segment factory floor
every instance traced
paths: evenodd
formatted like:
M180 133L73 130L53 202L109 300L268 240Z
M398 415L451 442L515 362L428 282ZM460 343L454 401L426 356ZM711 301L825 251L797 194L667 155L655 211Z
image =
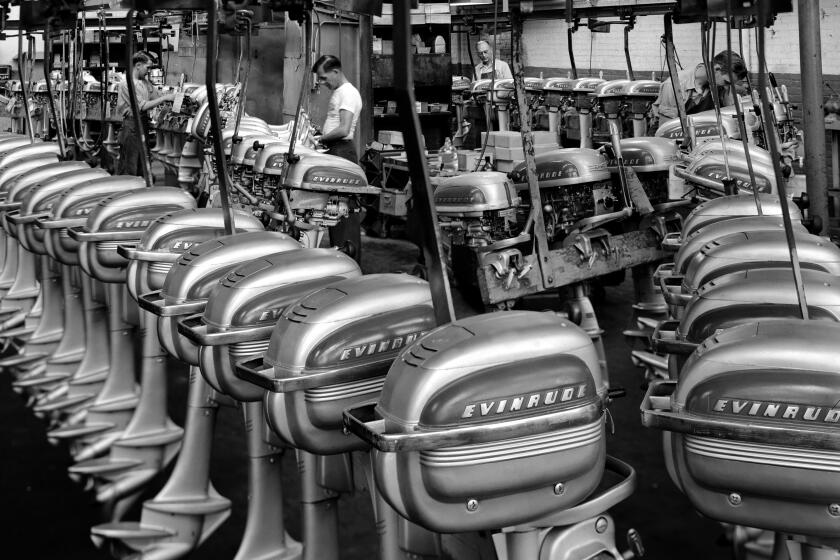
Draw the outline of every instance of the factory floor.
M627 388L627 396L615 401L610 408L615 432L608 436L608 452L632 465L638 472L638 487L633 497L611 510L618 527L619 548L623 548L624 535L631 526L640 532L650 560L694 560L727 559L731 557L720 525L697 514L669 479L662 460L661 433L645 429L640 425L641 372L630 363L629 350L620 331L630 325L633 284L628 280L619 286L607 288L603 301L596 302L596 313L605 331L604 339L612 384ZM22 397L11 391L10 376L0 374L0 495L4 503L0 511L0 534L3 538L3 558L37 560L92 560L109 557L94 547L89 537L90 526L102 522L91 495L67 478L68 456L65 449L47 444L44 424L26 408ZM244 528L247 497L247 466L241 417L236 409L224 408L219 411L211 468L212 481L217 490L233 502L232 515L190 558L206 560L229 560L234 557ZM367 494L357 493L340 498L340 548L343 560L376 558L376 535ZM413 267L417 252L413 245L402 239L380 239L368 237L364 240L363 265L364 272L407 271ZM293 452L286 453L281 464L287 479L285 486L286 530L294 537L300 536L300 517L297 508L296 465ZM172 360L169 388L170 417L179 424L183 423L187 388L186 367ZM536 310L560 306L556 297L546 296L527 303ZM456 311L460 317L476 312L456 293ZM152 497L166 479L165 473L149 489L146 497ZM125 518L139 520L139 504Z

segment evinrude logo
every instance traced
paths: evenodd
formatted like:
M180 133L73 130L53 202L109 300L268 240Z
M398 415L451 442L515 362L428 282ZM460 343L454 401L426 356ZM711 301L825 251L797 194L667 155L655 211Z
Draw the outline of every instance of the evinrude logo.
M695 136L699 137L704 136L718 135L718 130L716 126L708 126L704 127L695 127ZM683 137L683 132L681 128L678 128L666 134L665 137L673 139Z
M752 192L752 186L749 180L734 178L736 185L741 189L746 190ZM724 173L713 171L708 172L709 177L722 182L728 178ZM763 181L761 177L757 177L756 181L759 185L759 191L761 192L766 185L766 181Z
M716 400L711 408L714 412L759 418L771 418L775 419L830 423L840 423L840 408L823 407L790 403L751 400L747 399L721 398Z
M273 320L277 320L280 316L284 308L280 307L282 308L278 308L266 310L261 313L258 320L262 322L262 321Z
M74 213L75 216L81 216L90 214L92 208L88 207L84 207L82 208L78 208Z
M339 357L339 361L344 361L350 359L373 355L400 349L412 343L417 339L425 334L428 331L421 331L405 335L381 339L381 340L344 348Z
M181 240L177 240L172 244L171 250L180 250L185 251L189 249L197 243L195 241Z
M147 227L151 224L152 220L127 220L125 221L119 221L114 224L114 229L126 229L143 228Z
M586 383L565 386L534 393L528 393L499 399L475 402L466 405L460 418L484 417L509 413L572 401L586 397Z
M315 175L311 178L312 182L317 182L327 184L357 185L362 183L361 179L355 178L340 177L321 175Z

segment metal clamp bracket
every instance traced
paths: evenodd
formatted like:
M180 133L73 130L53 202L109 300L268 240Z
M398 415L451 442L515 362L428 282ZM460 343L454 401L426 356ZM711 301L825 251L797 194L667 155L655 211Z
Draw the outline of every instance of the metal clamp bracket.
M576 234L573 240L572 246L580 253L581 261L586 261L591 269L598 255L596 248L599 244L601 246L604 258L608 259L613 253L610 234L605 230L600 228Z

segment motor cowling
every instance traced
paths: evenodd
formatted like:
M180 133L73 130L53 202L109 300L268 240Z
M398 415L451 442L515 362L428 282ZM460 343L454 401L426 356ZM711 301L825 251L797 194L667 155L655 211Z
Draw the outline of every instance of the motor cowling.
M738 217L713 223L694 232L684 241L674 257L674 272L682 275L694 255L702 249L706 244L729 235L743 232L764 231L784 231L784 223L781 216L763 215ZM793 230L802 233L807 233L799 218L793 217L791 219Z
M88 216L96 205L104 198L116 193L126 192L144 187L145 183L141 177L129 176L104 177L89 180L80 184L65 188L56 198L49 217L39 222L40 227L46 229L45 246L49 255L65 265L80 265L79 251L80 242L69 235L68 228L85 225Z
M70 230L71 237L75 235L79 241L79 263L85 273L102 282L117 283L127 282L126 271L129 261L117 252L117 246L122 243L138 243L144 232L155 220L163 214L181 209L194 208L196 203L192 196L179 188L169 187L153 187L139 189L112 195L100 201L92 208L85 225Z
M756 200L753 194L743 194L739 195L722 197L702 202L693 209L683 222L682 236L684 239L700 228L715 222L742 216L754 216L759 214L756 204ZM761 208L761 214L767 216L781 216L781 204L778 196L764 193L759 193L758 198ZM792 219L801 221L802 217L798 207L791 205L787 205Z
M152 222L142 234L138 244L131 248L127 273L127 284L130 295L136 300L142 294L161 289L175 260L190 248L207 240L225 235L224 210L213 208L188 208L164 214ZM263 225L249 213L234 209L232 217L236 232L263 231Z
M695 189L703 198L712 198L730 194L752 193L754 187L749 172L749 165L743 153L731 152L725 155L720 152L709 152L691 162L686 166L684 174L679 174L685 179L687 188ZM759 160L753 160L752 165L756 188L760 193L777 194L776 178L772 163ZM734 180L734 193L728 193L724 184L725 179Z
M731 234L706 244L689 262L682 283L682 293L693 294L704 284L724 274L750 269L782 267L790 266L790 255L785 231L754 231ZM806 233L794 232L798 255L803 268L809 268L835 274L840 274L840 249L825 238Z
M576 80L569 78L547 78L543 84L543 92L545 99L545 105L551 107L565 107L570 106L573 98L573 87Z
M731 108L722 108L721 113L721 126L719 126L717 116L714 110L700 112L688 116L693 124L695 140L697 144L710 140L719 139L722 134L725 138L740 139L741 135L736 116ZM662 122L654 135L677 141L684 141L684 132L679 118L674 118Z
M451 236L453 245L484 246L500 240L515 237L518 231L516 212L521 200L519 195L512 182L505 174L497 172L477 172L445 179L435 190L434 202L441 227L446 229Z
M346 435L343 430L342 414L344 409L378 398L389 367L399 353L421 336L434 328L435 320L428 283L407 275L396 274L374 274L340 281L306 296L285 311L274 328L268 349L261 362L268 377L264 378L266 416L272 429L290 445L320 455L342 453L365 448L364 441Z
M623 96L629 112L635 116L646 115L650 110L651 105L659 97L662 83L654 80L632 80L623 88Z
M17 181L26 177L31 173L35 173L51 167L60 163L56 155L49 154L44 156L16 162L9 165L4 168L0 168L0 202L8 198L7 193Z
M537 179L539 184L547 235L550 241L562 239L580 220L594 216L618 211L625 206L624 197L620 189L616 190L612 182L605 156L596 150L587 148L570 148L555 150L535 157ZM522 200L518 215L518 222L524 224L530 211L531 198L527 181L525 162L516 166L509 174Z
M171 355L191 365L199 366L198 345L178 331L178 322L186 315L203 312L208 298L213 289L230 271L246 262L275 253L300 249L298 242L280 232L254 231L215 238L187 248L173 265L165 279L159 295L160 304L157 309L168 309L159 319L159 336L161 344Z
M531 522L579 503L597 486L603 472L605 457L603 409L606 386L591 339L580 328L553 313L508 312L477 316L447 324L427 334L402 352L389 370L376 411L384 435L405 440L402 452L372 450L377 485L386 499L403 517L439 533L486 530ZM565 419L555 426L550 418Z
M682 434L674 431L666 435L670 445L675 481L698 511L714 520L791 534L833 538L840 538L840 529L831 507L840 501L840 456L837 433L840 416L836 395L840 394L840 378L836 366L836 350L840 332L840 324L824 321L786 320L752 323L723 331L705 341L686 362L674 393L670 396L667 417L683 425ZM717 422L715 430L701 429L706 420Z
M46 255L47 251L45 243L45 231L36 226L36 218L40 216L47 217L59 195L64 189L87 180L108 176L108 172L100 168L91 168L83 162L74 162L78 164L64 163L68 165L53 170L51 179L44 180L33 185L27 189L28 194L24 198L19 215L26 220L19 231L19 238L26 249L37 254Z
M267 349L274 324L285 308L304 295L342 279L362 275L357 263L345 254L329 249L308 249L304 251L286 251L259 258L234 269L217 285L209 297L207 305L202 316L184 320L196 324L195 330L207 332L203 340L193 337L200 344L199 361L202 374L213 387L241 401L261 400L264 391L237 378L234 372L235 362L243 358L262 355ZM178 330L190 336L182 323Z

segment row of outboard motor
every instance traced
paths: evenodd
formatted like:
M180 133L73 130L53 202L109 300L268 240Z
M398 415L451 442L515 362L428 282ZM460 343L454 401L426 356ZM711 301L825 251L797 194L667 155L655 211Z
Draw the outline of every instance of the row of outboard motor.
M484 315L436 326L427 282L401 274L363 275L353 258L332 249L307 248L283 232L270 231L251 212L235 211L236 234L226 235L221 209L196 207L195 198L178 187L148 187L137 177L112 176L79 162L58 162L56 146L15 136L0 138L0 177L5 255L0 282L5 353L0 365L37 414L50 423L49 440L66 445L74 460L69 473L111 511L111 521L91 529L94 541L118 557L180 558L199 546L229 515L231 504L214 489L208 476L214 419L220 404L241 406L251 485L248 522L237 558L338 558L336 497L358 485L367 486L374 501L382 557L471 557L480 531L497 530L499 554L509 558L623 558L641 552L638 537L631 539L636 552L619 553L608 508L633 493L634 469L605 453L605 414L611 396L590 335L563 317L552 313L515 312ZM303 543L293 542L283 531L279 456L293 449L302 465ZM186 425L177 427L166 414L166 389L171 357L190 365ZM170 478L157 495L143 503L139 521L122 519L153 478L174 461Z
M664 459L671 479L699 512L732 527L737 557L835 560L840 554L840 508L838 504L838 391L840 383L835 364L840 314L840 249L827 239L807 232L797 207L791 208L792 232L800 265L804 300L799 298L778 196L764 194L721 197L698 205L686 219L681 234L670 236L665 245L675 251L674 262L660 266L656 276L670 315L656 326L651 338L651 348L633 350L634 359L649 370L650 385L641 407L643 425L663 431Z

